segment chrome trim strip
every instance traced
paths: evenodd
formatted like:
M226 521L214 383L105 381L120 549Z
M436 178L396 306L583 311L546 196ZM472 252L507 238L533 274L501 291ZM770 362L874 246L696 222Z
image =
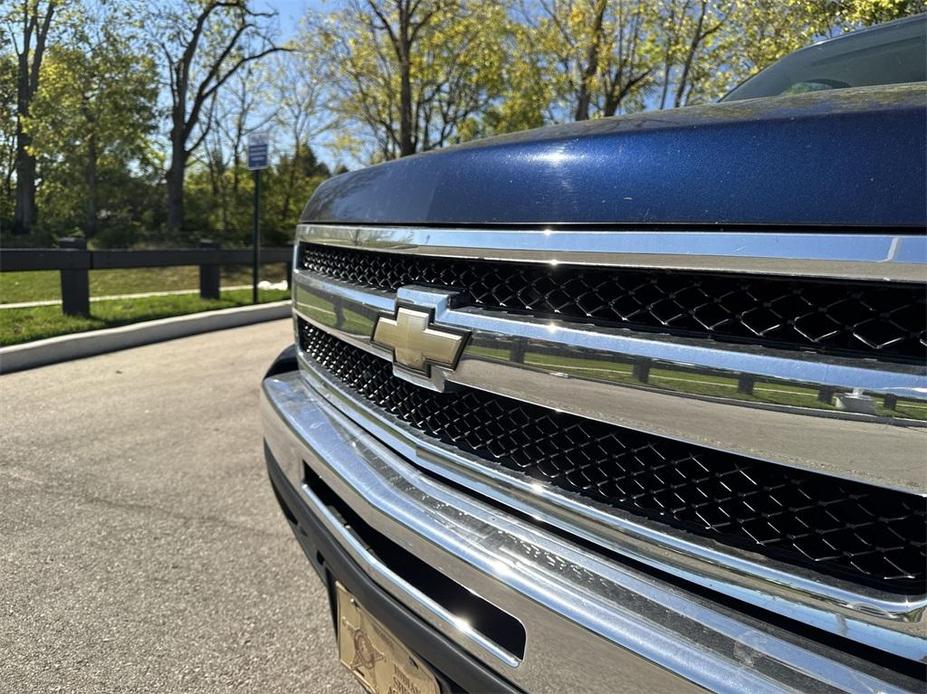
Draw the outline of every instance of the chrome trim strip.
M721 450L921 494L927 493L927 471L923 465L927 418L927 375L923 367L894 365L887 369L863 360L809 358L802 354L747 347L716 347L699 340L681 340L623 330L595 331L581 325L544 321L526 322L501 313L449 306L444 292L403 287L398 295L358 287L303 272L295 272L294 306L298 315L339 338L389 361L391 354L369 342L375 316L394 312L397 299L435 308L436 323L473 332L455 371L435 369L434 379L474 387L589 418ZM908 398L901 401L913 415L891 418L832 411L816 405L820 390L836 387ZM738 393L741 378L755 380L756 395ZM641 363L654 374L645 384L634 376L634 369Z
M722 346L707 340L681 338L618 328L606 328L573 322L519 316L473 307L452 308L445 303L439 304L433 299L438 293L426 287L402 287L397 294L359 288L337 280L324 278L304 272L295 272L294 304L301 313L306 314L306 294L300 290L311 289L350 310L394 312L397 299L435 308L435 323L492 335L496 338L519 339L536 343L548 343L564 349L581 349L656 360L761 377L845 388L858 388L927 400L927 369L914 365L888 364L859 359L840 358L732 344Z
M829 632L918 661L927 659L927 596L909 598L893 595L868 595L857 586L833 579L831 584L822 583L820 576L765 558L759 563L747 552L701 539L695 541L677 536L643 520L565 493L423 437L411 428L391 420L356 399L332 379L314 370L300 351L301 372L308 385L358 425L415 464L550 525L692 583Z
M520 686L536 691L580 691L594 685L606 691L678 691L689 681L717 692L811 690L829 687L847 691L900 691L899 685L884 681L873 666L854 660L862 669L833 658L838 653L813 642L805 646L782 637L775 628L753 621L649 577L598 557L429 479L330 406L295 373L265 380L262 390L262 410L267 442L291 483L355 560L379 579L384 578L363 548L356 545L301 484L301 463L305 460L366 522L524 623L528 639L524 661L505 675ZM415 593L385 577L385 588L405 605L431 623L434 617ZM445 633L485 663L494 662L453 620ZM569 659L561 655L564 642L572 645Z
M748 232L698 231L610 231L546 229L511 230L495 229L351 226L301 224L297 226L297 240L323 244L414 255L624 267L736 272L907 282L927 281L927 237L920 235L845 233Z

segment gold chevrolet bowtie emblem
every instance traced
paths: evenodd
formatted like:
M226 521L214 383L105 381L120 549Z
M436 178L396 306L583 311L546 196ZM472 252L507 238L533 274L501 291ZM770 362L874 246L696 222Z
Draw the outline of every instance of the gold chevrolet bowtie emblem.
M432 326L432 311L400 306L397 310L395 318L383 315L379 316L375 325L372 339L374 343L391 349L395 363L408 369L428 374L430 365L437 365L453 369L457 362L466 340L467 333Z

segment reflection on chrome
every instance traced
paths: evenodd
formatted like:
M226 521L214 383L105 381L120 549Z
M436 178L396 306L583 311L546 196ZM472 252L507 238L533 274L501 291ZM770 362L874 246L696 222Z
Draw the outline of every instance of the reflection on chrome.
M924 281L927 264L927 237L916 235L846 233L750 232L595 230L573 229L558 231L549 229L508 231L497 229L342 226L318 224L302 224L297 227L297 240L407 254L546 262L554 259L561 263L759 273L776 275L833 277L847 279L871 279L885 281Z
M644 358L624 358L611 353L572 348L554 351L525 350L523 344L513 345L507 349L491 346L499 342L486 340L481 345L475 339L468 351L468 358L479 358L499 363L515 363L546 370L556 376L621 383L627 386L718 400L735 400L743 404L780 408L798 412L806 408L832 413L842 412L836 398L841 394L866 395L872 399L875 415L890 419L904 419L927 422L927 406L923 388L906 389L907 396L888 393L871 392L860 388L839 388L757 376L748 373L734 374L722 370L700 369L692 365L681 365Z
M505 578L511 576L513 573L513 568L510 564L500 560L496 560L491 563L495 575L501 578Z
M465 634L470 634L473 630L469 622L464 618L457 616L453 616L451 619L452 622L457 629Z

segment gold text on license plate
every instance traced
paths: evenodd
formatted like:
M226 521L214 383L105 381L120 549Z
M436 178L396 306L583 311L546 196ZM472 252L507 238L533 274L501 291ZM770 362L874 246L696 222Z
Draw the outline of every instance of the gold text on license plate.
M422 663L378 621L367 613L364 609L342 585L336 582L336 593L339 655L342 663L351 670L367 690L373 694L440 694L438 683L427 667Z

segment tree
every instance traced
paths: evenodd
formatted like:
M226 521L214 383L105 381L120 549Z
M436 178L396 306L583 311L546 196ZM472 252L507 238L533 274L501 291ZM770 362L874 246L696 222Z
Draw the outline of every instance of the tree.
M211 194L209 213L219 212L223 232L235 229L235 225L246 205L242 191L242 180L248 173L244 165L246 139L251 133L263 128L274 118L275 109L262 109L260 104L273 103L270 95L268 71L257 63L250 63L237 72L212 102L205 120L201 126L206 133L204 141L205 165L208 171Z
M289 239L300 209L319 182L329 175L327 167L316 159L310 145L333 125L333 116L326 108L331 92L327 85L328 70L311 41L299 41L290 50L278 52L265 61L248 64L232 77L211 105L205 124L209 132L204 142L204 157L198 157L188 180L188 191L192 196L190 208L200 228L225 241L242 242L247 240L250 226L252 184L244 161L246 137L273 124L275 161L264 173L263 215L265 236L282 243Z
M267 172L264 202L264 238L271 244L283 245L292 242L293 230L298 220L299 212L321 182L331 175L327 166L318 160L312 148L305 144L291 154L288 153L280 156L274 167Z
M14 175L16 162L17 124L16 91L17 81L17 64L14 56L6 52L5 35L0 35L0 227L6 226L12 219L14 211Z
M923 0L836 0L821 8L822 12L830 15L832 24L844 30L862 25L868 26L927 11L927 2Z
M495 0L390 0L386 2L370 0L351 0L345 8L311 27L307 41L317 35L328 52L326 63L334 68L331 78L337 89L336 109L346 122L364 125L374 140L376 159L388 159L423 151L468 137L481 130L478 124L501 93L504 55L502 41L508 20L503 4Z
M269 24L275 13L254 11L247 0L185 0L181 3L167 2L154 7L151 19L154 40L163 58L171 102L169 138L170 144L170 163L165 176L168 228L176 232L184 226L184 179L189 158L200 146L208 133L201 120L224 84L244 66L281 49L274 43Z
M729 30L734 27L730 17L736 10L734 3L726 0L663 0L657 7L657 23L661 29L656 40L662 58L659 108L679 107L688 103L691 94L705 91L702 82L715 71L725 64L720 52L714 49L736 35ZM787 10L787 3L779 2L783 15ZM740 15L746 16L748 3L744 3Z
M549 108L555 97L557 86L551 78L548 57L538 46L536 29L528 19L511 19L502 30L502 52L505 57L502 67L502 88L498 99L493 99L484 113L483 134L498 134L540 127L553 118L549 113Z
M300 209L321 182L330 175L327 166L319 161L310 147L302 146L298 155L288 152L277 157L274 164L262 172L262 236L267 243L278 245L290 242ZM240 189L237 199L229 196L229 205L224 210L213 202L214 173L198 162L191 166L187 181L187 193L188 215L197 223L200 230L225 243L246 244L250 241L251 227L253 181L243 163L239 165ZM229 166L221 174L226 192L230 190L234 167ZM289 196L289 204L284 203Z
M60 3L53 0L43 3L38 0L19 0L6 14L5 21L10 28L10 34L17 60L16 103L17 114L15 168L16 175L15 206L13 231L17 234L27 234L31 232L36 217L36 161L30 150L32 139L24 124L30 115L32 102L38 90L42 65L52 26L53 19L60 8Z
M653 69L648 60L647 41L654 27L650 23L653 18L647 0L540 0L540 13L529 14L529 21L533 21L536 40L555 85L555 98L559 103L557 119L585 120L591 117L616 115L627 100L642 92L648 85ZM636 108L642 105L639 99Z
M439 0L426 4L419 0L393 0L385 5L391 6L392 12L380 8L378 0L366 0L366 4L374 16L368 22L371 32L385 34L388 43L394 53L399 70L399 131L398 136L399 156L406 156L415 152L413 128L412 55L422 30L435 20L437 15L443 10L450 7L451 3Z
M270 87L277 110L274 119L279 131L286 134L293 155L281 158L277 168L280 173L285 173L276 184L281 187L279 216L283 220L290 220L295 213L294 205L302 206L306 201L302 196L304 187L303 182L306 178L327 177L329 173L326 167L318 162L310 146L313 141L334 126L335 122L329 113L325 112L324 106L330 93L324 71L320 65L321 56L317 52L305 49L275 55L270 72Z
M51 219L78 221L86 236L94 237L100 229L101 217L111 218L116 215L126 172L144 169L149 162L150 137L156 129L157 74L153 60L141 52L122 6L110 4L82 10L66 42L49 47L42 69L42 84L32 103L30 116L24 121L32 139L31 152L37 159L41 176L40 197L55 201L45 212Z

